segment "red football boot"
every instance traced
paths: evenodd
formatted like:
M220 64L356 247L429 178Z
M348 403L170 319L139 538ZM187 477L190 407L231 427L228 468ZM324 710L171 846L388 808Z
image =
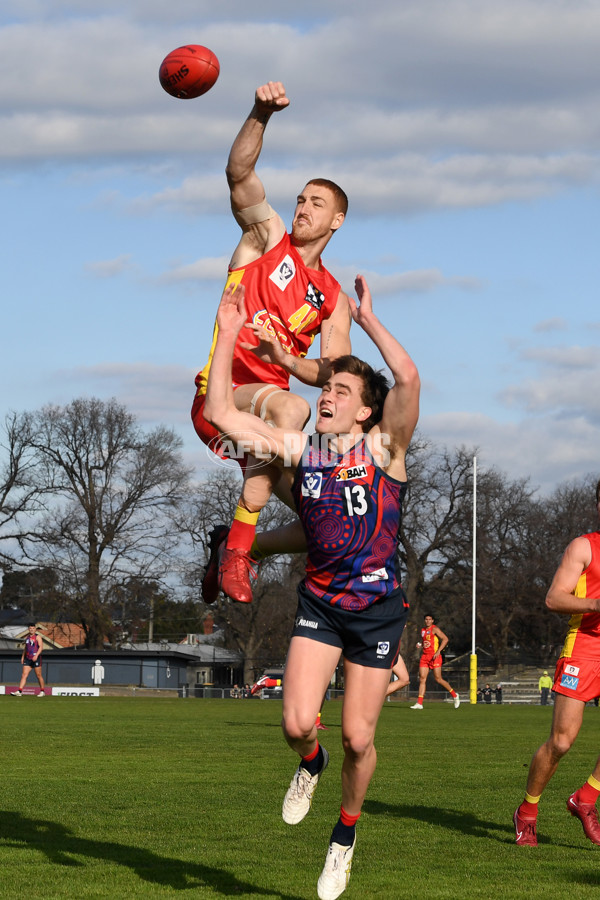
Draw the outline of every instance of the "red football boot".
M252 582L256 581L258 575L259 563L253 559L248 552L241 548L224 548L218 552L220 557L218 576L218 583L220 588L228 597L239 602L246 603L252 602Z
M520 806L515 812L513 816L513 820L515 828L517 845L524 846L537 846L536 818L525 818L519 815Z
M595 803L587 804L579 802L577 796L578 792L576 792L568 798L567 804L567 808L570 813L581 821L585 835L593 844L600 845L600 824L598 820L598 813Z

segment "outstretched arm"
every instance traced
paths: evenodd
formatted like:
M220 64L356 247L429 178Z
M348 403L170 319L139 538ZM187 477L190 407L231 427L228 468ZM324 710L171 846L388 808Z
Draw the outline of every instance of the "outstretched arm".
M246 322L245 289L243 284L236 286L230 283L223 292L217 314L217 337L209 375L204 412L206 420L253 456L267 459L278 457L286 466L298 464L306 438L301 431L289 431L271 427L259 417L237 409L234 398L232 383L232 362L234 349L239 335Z
M243 341L240 346L251 351L262 361L277 365L306 385L322 387L331 375L331 361L343 355L351 353L350 331L351 317L348 296L341 290L335 308L331 316L322 323L321 332L321 350L323 355L318 358L299 357L287 352L282 346L276 336L261 326L248 323L248 329L254 332L255 337L259 342L257 346Z
M358 274L355 285L359 303L350 297L349 301L354 321L360 326L376 345L393 376L394 383L385 400L382 419L377 430L390 443L386 446L392 460L384 467L394 477L402 479L406 476L404 458L418 420L419 410L420 381L416 365L399 341L387 330L374 313L370 291L364 277Z
M264 186L254 170L262 149L265 128L272 114L288 106L289 102L282 82L269 82L256 90L253 108L233 143L229 156L226 172L230 193L232 211L243 231L242 239L232 258L231 267L235 268L248 262L247 256L255 258L263 253L269 244L274 245L282 236L285 230L284 222L266 203Z

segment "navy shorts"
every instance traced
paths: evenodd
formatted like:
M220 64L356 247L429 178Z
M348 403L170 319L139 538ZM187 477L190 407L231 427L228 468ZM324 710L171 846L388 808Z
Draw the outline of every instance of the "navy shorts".
M23 663L23 665L29 667L33 669L41 667L41 658L39 657L35 660L26 658Z
M344 658L353 663L372 668L391 669L399 655L400 642L408 614L408 605L402 588L360 611L347 610L330 604L314 595L301 582L298 588L298 604L292 636L300 636L340 648Z

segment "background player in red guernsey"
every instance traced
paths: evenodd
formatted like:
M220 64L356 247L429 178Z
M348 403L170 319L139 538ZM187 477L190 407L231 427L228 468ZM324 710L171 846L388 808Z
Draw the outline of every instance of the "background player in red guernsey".
M443 677L441 673L443 661L442 653L448 642L448 637L435 623L434 616L425 613L424 620L424 626L421 630L421 640L417 645L422 651L419 666L419 692L417 702L410 708L415 709L423 709L423 704L429 671L433 671L436 682L442 687L449 692L454 702L455 709L460 706L460 696Z
M345 219L348 203L345 193L336 184L323 178L310 181L298 196L290 235L281 218L269 205L255 167L262 148L264 130L272 114L287 107L290 103L280 82L271 82L256 89L254 107L236 138L230 152L227 168L233 214L243 233L230 262L227 284L244 284L246 304L250 322L261 327L278 341L280 352L274 365L273 354L261 355L258 338L248 332L237 342L232 369L236 408L259 415L264 421L285 428L302 429L310 416L310 405L300 396L289 393L289 374L309 385L321 386L328 378L330 361L351 351L349 333L351 318L347 297L336 280L321 264L321 252ZM275 467L265 466L264 460L255 468L252 458L245 458L243 489L230 531L222 525L211 534L211 554L202 587L203 599L210 603L217 599L219 588L234 599L249 603L252 597L250 579L256 568L249 555L259 514L276 487L280 473ZM208 363L196 378L197 390L191 417L198 435L216 452L220 452L217 432L204 420L204 402L216 335L216 329ZM321 334L321 358L305 359L316 335Z
M600 696L600 533L596 531L576 538L567 547L560 565L556 572L546 598L546 606L553 611L570 615L568 632L556 667L553 688L555 699L550 737L535 753L529 769L525 798L514 814L517 845L537 846L537 821L538 803L543 791L556 770L561 759L573 745L581 726L586 702ZM580 819L586 836L595 844L600 844L600 828L596 806L600 790L600 756L588 781L567 799L567 810ZM597 511L600 519L600 480L595 491Z
M353 319L374 343L394 377L390 390L383 375L352 355L335 360L317 403L316 433L310 436L294 429L269 428L264 422L237 409L231 384L231 363L238 336L247 319L242 287L224 290L218 314L219 331L209 380L206 404L206 418L237 442L253 439L295 474L293 491L308 550L305 576L298 588L298 606L284 673L282 727L287 744L301 757L284 800L282 814L287 825L299 824L310 809L315 788L327 766L328 755L317 739L316 717L341 653L344 661L344 693L342 709L343 764L340 816L333 830L317 890L320 900L334 900L346 889L354 850L357 822L376 763L375 730L399 647L408 608L399 579L397 552L403 499L406 489L406 452L418 418L420 384L417 369L405 350L376 317L366 283L360 275L356 280L358 301L350 300Z

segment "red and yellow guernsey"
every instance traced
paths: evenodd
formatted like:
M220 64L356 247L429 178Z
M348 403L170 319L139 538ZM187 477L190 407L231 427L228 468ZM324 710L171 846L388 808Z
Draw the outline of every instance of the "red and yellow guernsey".
M246 289L245 301L249 322L262 326L270 334L276 337L287 352L296 357L305 357L316 335L320 332L323 321L329 317L335 309L340 291L340 283L319 263L320 269L308 268L292 243L289 234L285 233L279 243L264 255L243 267L229 271L227 283L244 284ZM235 386L257 383L273 384L283 389L289 389L289 375L281 368L258 359L250 350L241 347L240 342L257 345L258 341L248 329L243 329L235 348L232 369L232 379ZM216 323L208 363L195 379L199 395L205 394L217 333Z
M600 613L580 613L570 616L569 627L562 650L560 658L578 657L600 659ZM582 573L573 592L574 596L581 598L600 598L600 532L594 532L582 536L590 542L592 555L590 564Z
M422 651L422 656L430 658L437 652L439 645L439 640L434 631L435 625L421 629Z

